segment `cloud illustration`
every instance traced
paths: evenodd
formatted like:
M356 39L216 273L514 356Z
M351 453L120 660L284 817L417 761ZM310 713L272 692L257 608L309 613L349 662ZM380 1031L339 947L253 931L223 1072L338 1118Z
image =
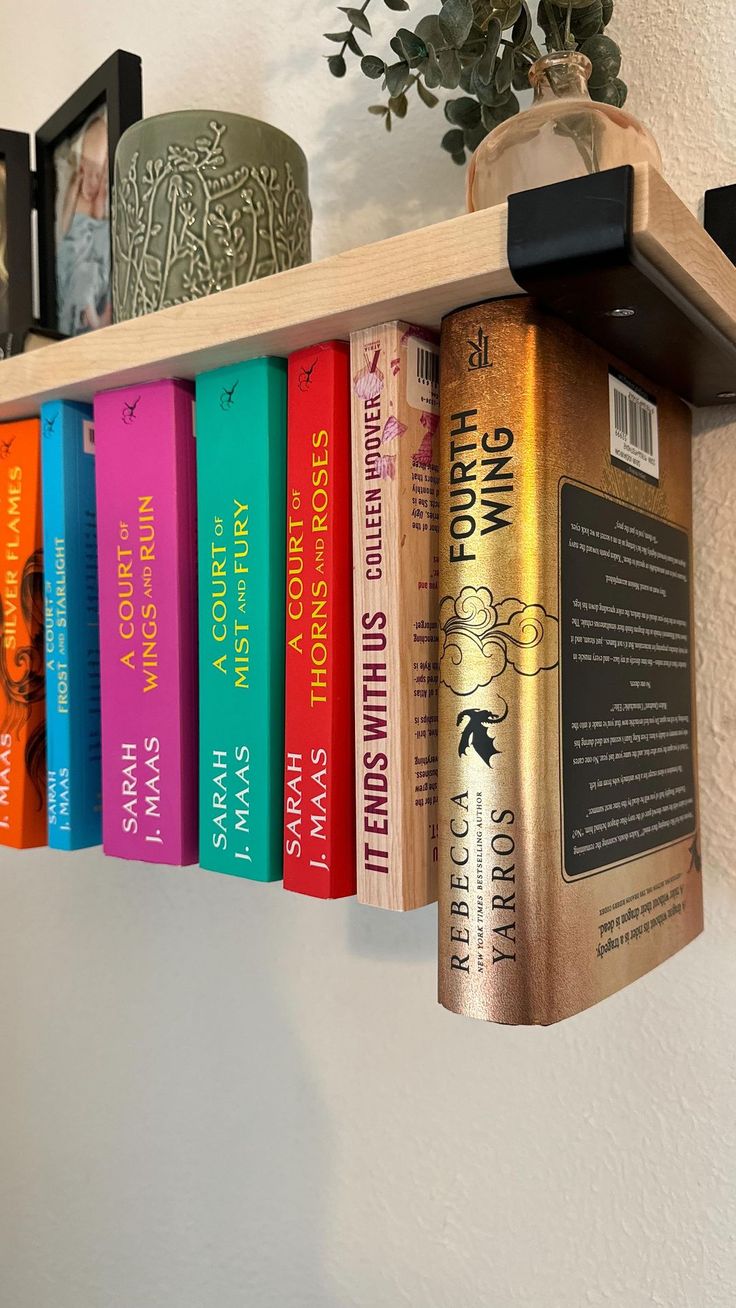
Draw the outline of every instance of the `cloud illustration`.
M539 605L527 605L515 598L507 598L495 604L492 592L486 587L465 587L457 597L447 596L441 601L439 615L440 633L440 672L442 682L458 695L469 695L501 676L509 665L520 675L530 676L558 666L558 620Z

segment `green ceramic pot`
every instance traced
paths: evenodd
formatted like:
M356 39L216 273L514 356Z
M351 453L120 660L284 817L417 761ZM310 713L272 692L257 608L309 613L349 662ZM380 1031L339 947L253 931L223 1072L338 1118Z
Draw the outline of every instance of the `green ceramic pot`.
M191 109L157 116L136 123L122 135L115 156L113 207L113 305L115 322L135 317L308 262L310 258L311 222L306 157L298 145L282 131L258 120L234 114Z

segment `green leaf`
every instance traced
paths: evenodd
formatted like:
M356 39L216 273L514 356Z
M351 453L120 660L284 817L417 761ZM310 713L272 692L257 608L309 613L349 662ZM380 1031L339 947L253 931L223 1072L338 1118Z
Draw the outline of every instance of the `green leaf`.
M383 60L374 55L365 55L361 62L361 69L366 76L372 79L376 79L384 76L385 64Z
M602 0L573 0L570 14L571 20L570 27L571 33L578 43L598 33L603 25L603 17ZM554 3L550 0L540 0L537 16L537 20L545 35L548 50L558 50L564 48L563 44L566 27L568 8L567 3Z
M422 39L406 28L400 28L396 35L400 48L400 52L411 67L427 58L427 48Z
M464 143L466 147L471 153L474 152L487 135L486 130L481 121L477 126L464 129Z
M441 143L442 148L452 154L458 153L461 149L464 151L464 136L461 129L454 129L447 132L443 137Z
M505 99L498 102L492 106L484 106L482 110L482 121L488 132L518 113L520 107L516 96L510 93Z
M472 27L474 16L472 0L445 0L439 15L439 24L445 38L451 46L460 49L465 43Z
M340 10L345 13L350 23L356 28L369 36L373 35L368 18L361 10L354 8L339 6Z
M389 108L398 118L402 119L406 116L408 109L408 101L405 93L396 97L392 97L389 101Z
M475 65L471 80L470 93L478 99L480 103L490 105L495 104L504 98L506 91L498 92L496 85L496 79L501 61L496 60L491 69L489 80L484 80L479 64Z
M325 38L340 44L344 44L350 35L349 30L341 33L329 33L325 34Z
M472 94L473 78L475 64L470 64L465 66L461 69L461 73L459 85L462 90L468 94Z
M613 13L613 0L603 0L602 6L603 14L603 25L606 26L610 23Z
M518 114L520 110L519 102L516 96L510 92L506 99L499 105L495 109L496 118L498 123L504 122Z
M457 50L445 48L439 52L437 56L442 76L442 85L448 89L455 89L459 84L461 69L460 57Z
M618 75L621 65L621 51L615 42L610 38L604 35L597 35L583 42L580 48L582 54L589 58L593 67L589 82L590 87L602 86L611 81Z
M529 75L530 63L525 60L516 58L512 83L513 89L517 91L522 91L529 90L530 86Z
M474 71L474 80L475 86L490 86L494 80L496 71L496 60L500 44L502 31L500 21L494 17L489 23L486 36L486 46L483 53L476 63Z
M385 128L389 133L392 129L392 118L390 112L386 114L384 120Z
M628 89L625 83L621 79L617 78L602 85L590 88L591 99L617 107L622 107L627 97Z
M547 12L544 5L543 0L539 0L536 16L536 20L538 25L541 29L545 37L548 38L551 29Z
M496 111L495 107L483 105L481 109L481 120L487 132L493 130L500 122L496 115Z
M423 71L424 80L427 87L433 88L442 86L442 72L434 48L430 45L428 48L428 55L426 64Z
M463 128L477 126L480 121L480 106L476 100L469 97L462 97L447 101L445 105L445 115L448 121L454 125Z
M385 71L386 83L390 96L396 96L407 89L410 79L409 65L402 61L387 67Z
M410 7L408 0L384 0L384 2L389 9L393 11L404 11L409 9Z
M436 107L439 102L437 97L430 91L426 89L421 80L417 77L416 85L418 94L423 103L430 108Z
M474 82L471 88L471 92L475 95L481 105L491 106L495 106L501 102L504 97L497 92L494 78L490 84Z
M497 0L492 5L492 16L500 22L503 30L513 27L518 20L522 10L522 5L521 0Z
M505 48L499 64L495 79L495 86L499 94L504 94L510 89L512 81L514 68L514 51L512 46L508 45Z
M546 36L548 49L562 50L562 39L561 32L564 25L564 18L561 26L559 12L549 0L540 0L537 18L539 24Z
M340 54L329 56L327 61L329 69L332 75L338 78L344 77L347 71L346 64L344 57Z
M603 8L600 0L594 0L594 2L581 9L573 11L571 26L571 31L579 43L601 32L604 26L603 15Z
M436 48L444 43L444 39L438 17L435 13L425 16L418 21L416 28L416 34L422 41L426 45L432 45Z
M513 27L511 38L514 46L517 48L524 45L531 35L533 26L531 16L526 0L524 0L521 11Z
M346 44L353 54L362 58L363 52L353 32L350 32L346 39Z
M617 105L618 94L614 86L613 81L609 81L598 86L589 88L590 98L596 102Z
M387 107L383 105L372 105L368 107L368 113L375 115L385 116L389 111Z

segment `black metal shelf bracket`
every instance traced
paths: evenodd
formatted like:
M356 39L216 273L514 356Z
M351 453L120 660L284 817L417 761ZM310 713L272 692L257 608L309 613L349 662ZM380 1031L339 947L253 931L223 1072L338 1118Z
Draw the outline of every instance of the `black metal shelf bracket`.
M637 252L633 237L634 168L627 166L512 195L508 204L508 259L510 270L520 287L551 311L649 379L669 387L697 407L736 401L736 346Z

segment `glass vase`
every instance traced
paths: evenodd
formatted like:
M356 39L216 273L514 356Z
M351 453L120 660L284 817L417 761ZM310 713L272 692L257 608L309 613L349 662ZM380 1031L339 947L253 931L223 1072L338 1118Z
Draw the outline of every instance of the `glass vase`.
M661 153L652 135L638 120L621 108L591 100L587 85L593 67L585 55L566 51L549 54L537 60L530 70L530 81L534 91L533 106L495 128L478 146L469 165L467 187L468 210L472 212L502 203L513 193L628 164L646 162L661 170Z

